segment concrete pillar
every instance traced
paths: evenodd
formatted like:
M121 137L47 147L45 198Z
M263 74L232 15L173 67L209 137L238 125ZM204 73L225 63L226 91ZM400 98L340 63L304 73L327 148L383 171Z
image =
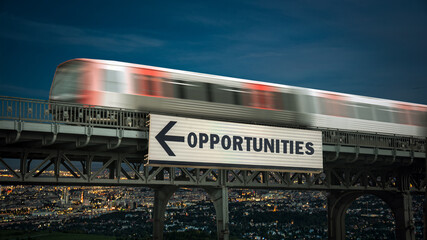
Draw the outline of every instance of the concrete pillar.
M415 238L414 225L414 221L412 209L412 196L408 193L395 193L388 196L388 201L384 199L390 206L394 212L396 229L395 231L396 235L396 239L409 240L414 240Z
M153 223L153 239L156 240L162 240L163 238L164 224L166 207L169 200L174 193L179 188L175 186L161 186L163 187L154 188L155 194L154 192L154 196Z
M361 193L355 192L334 191L330 191L327 196L328 212L328 240L340 240L345 239L346 232L345 229L345 217L346 211L351 204L355 199L361 195Z
M401 192L394 193L382 193L376 194L380 197L390 206L394 214L395 218L395 222L396 228L395 232L396 236L396 239L410 240L415 239L415 230L413 214L412 209L412 197L409 192L410 186L410 180L408 171L403 170L399 174L397 181L398 187Z
M205 189L212 201L214 205L216 211L217 227L217 239L220 240L228 240L229 238L229 220L228 197L228 188L224 187L219 187L221 188L205 188Z

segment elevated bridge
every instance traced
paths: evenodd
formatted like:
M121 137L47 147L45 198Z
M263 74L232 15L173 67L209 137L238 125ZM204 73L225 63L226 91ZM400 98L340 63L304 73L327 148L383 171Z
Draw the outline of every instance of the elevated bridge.
M204 188L212 199L216 209L218 228L218 239L228 239L228 188L251 188L307 190L320 190L328 192L328 230L329 239L345 239L344 219L346 210L355 199L364 194L373 194L378 196L390 205L396 219L396 239L415 239L413 222L411 194L426 194L426 140L409 136L382 135L369 133L345 132L335 129L322 129L324 165L323 171L319 173L262 171L212 168L172 167L154 167L147 164L146 157L148 153L149 121L147 112L123 109L90 106L6 97L0 97L0 163L1 168L0 185L39 185L116 186L143 186L153 188L155 192L153 238L162 240L164 215L168 200L179 187Z

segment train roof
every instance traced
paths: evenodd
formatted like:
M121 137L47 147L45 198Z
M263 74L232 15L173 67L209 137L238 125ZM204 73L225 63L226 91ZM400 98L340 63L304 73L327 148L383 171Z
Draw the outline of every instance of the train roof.
M106 60L83 58L78 58L69 60L58 65L58 67L68 62L75 61L83 61L111 65L124 67L143 68L147 68L160 71L182 74L215 79L219 79L227 81L235 81L244 83L259 84L282 88L295 89L302 91L307 91L311 95L319 95L317 94L332 95L339 96L360 102L382 105L398 105L404 108L410 108L415 107L418 111L422 110L427 112L427 105L420 104L379 98L359 95L335 92L324 90L315 89L300 87L292 86L283 84L264 82L231 77L222 76L210 74L193 72L189 71L172 69L132 63L129 63L111 60Z

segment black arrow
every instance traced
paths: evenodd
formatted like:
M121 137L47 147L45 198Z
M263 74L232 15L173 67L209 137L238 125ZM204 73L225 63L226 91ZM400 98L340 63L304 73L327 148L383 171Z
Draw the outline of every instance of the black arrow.
M182 136L170 136L165 134L178 122L174 121L170 121L156 136L155 138L167 153L170 156L176 156L174 153L166 143L166 141L183 142L184 142L184 137Z

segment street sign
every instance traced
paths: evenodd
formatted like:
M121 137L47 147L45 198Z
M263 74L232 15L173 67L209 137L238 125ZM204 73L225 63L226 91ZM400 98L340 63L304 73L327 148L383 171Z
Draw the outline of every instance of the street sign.
M155 166L165 166L209 167L256 170L270 170L320 172L323 168L322 145L322 136L321 131L306 130L236 123L206 120L151 114L150 119L148 164Z

